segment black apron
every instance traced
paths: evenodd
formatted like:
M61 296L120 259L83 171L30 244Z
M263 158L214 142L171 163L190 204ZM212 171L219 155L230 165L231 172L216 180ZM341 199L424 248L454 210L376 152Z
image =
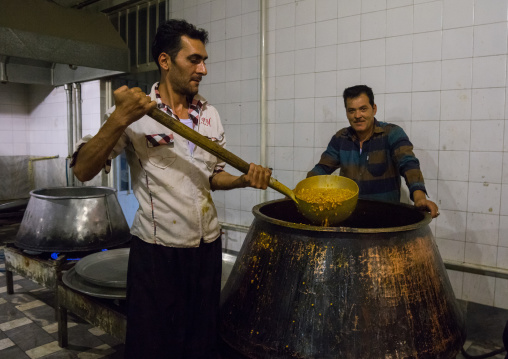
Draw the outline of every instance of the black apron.
M140 359L144 358L153 359L173 358L178 359L217 359L218 316L221 282L222 259L221 238L207 244L202 241L198 248L176 248L146 243L137 237L132 236L127 281L127 329L125 351L125 358Z

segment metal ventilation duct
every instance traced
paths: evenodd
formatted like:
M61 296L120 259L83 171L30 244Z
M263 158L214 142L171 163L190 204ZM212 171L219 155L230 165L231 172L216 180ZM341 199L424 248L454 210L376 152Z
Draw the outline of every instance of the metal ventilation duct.
M109 20L104 14L66 8L44 0L1 0L0 23L0 81L60 85L66 83L84 81L129 71L129 49Z

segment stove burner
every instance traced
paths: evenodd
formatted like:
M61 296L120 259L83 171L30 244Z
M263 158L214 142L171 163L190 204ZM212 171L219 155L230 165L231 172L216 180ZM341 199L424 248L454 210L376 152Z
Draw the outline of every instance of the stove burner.
M53 252L39 251L27 249L23 249L16 246L20 252L24 255L35 259L54 261L60 260L71 261L78 261L83 258L87 256L92 254L106 251L117 248L124 248L127 246L124 245L108 248L99 249L95 250L70 252Z
M77 258L67 258L68 261L78 261L85 256L91 254L95 253L97 251L92 251L94 252L88 252L83 256L81 256ZM50 258L54 260L58 259L58 258L60 254L59 252L53 252L52 254L51 252ZM108 251L108 249L102 249L101 252ZM36 253L40 254L43 252L33 252ZM27 252L27 250L24 251ZM76 254L75 252L74 254Z

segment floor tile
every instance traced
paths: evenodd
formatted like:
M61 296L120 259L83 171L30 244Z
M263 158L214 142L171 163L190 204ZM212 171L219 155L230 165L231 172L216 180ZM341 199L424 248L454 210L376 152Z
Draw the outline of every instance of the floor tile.
M30 294L32 297L37 299L41 301L54 308L54 303L55 295L53 290L48 289L40 287L39 288L31 290L30 289Z
M40 288L39 284L29 279L26 279L22 277L23 279L17 281L16 283L19 284L24 292L28 292L32 290Z
M26 354L32 359L36 359L41 358L49 354L51 354L62 350L63 349L58 346L58 342L54 341L34 348L26 351Z
M105 358L109 355L114 353L116 351L108 345L106 344L102 344L104 345L101 345L86 351L78 354L77 357L81 359L94 359Z
M59 332L58 331L58 323L55 322L55 323L50 324L43 327L43 329L47 332L51 334ZM71 328L77 325L77 323L69 321L67 323L67 328Z
M110 335L106 335L99 336L100 340L114 348L118 350L122 347L124 346L123 342L116 338Z
M28 325L28 324L33 323L29 318L23 317L22 318L11 320L7 322L3 323L0 324L0 329L4 332L17 328L21 326Z
M34 300L35 297L28 292L23 291L23 292L19 291L15 291L14 294L10 295L11 294L6 294L4 297L8 302L14 305L18 305L22 304L27 303ZM24 289L20 286L19 290L23 290Z
M498 349L500 348L495 348L491 347L487 348L480 346L476 345L472 345L471 347L467 349L466 354L472 356L478 356L487 354L493 352L493 350ZM489 359L505 359L505 352L504 354L500 354L494 355L489 357ZM461 354L455 359L461 359L465 357Z
M93 327L89 329L89 332L92 334L96 336L100 336L106 334L102 329L94 327Z
M63 349L59 351L45 356L44 355L43 359L76 359L77 357L77 355L71 351L70 351Z
M44 327L56 322L56 313L53 307L46 304L32 309L24 311L25 316L26 316L39 325L39 326Z
M30 350L34 348L42 346L51 342L55 341L55 338L49 334L36 324L31 321L31 324L16 328L5 332L10 339L18 346L23 350L26 351Z
M14 284L13 286L13 290L16 291L22 289L22 287L18 284ZM7 293L7 287L5 286L1 287L0 288L0 294L5 293Z
M84 325L79 325L68 329L69 345L79 346L85 348L93 348L104 343L96 336L90 333L89 330L92 326L83 324Z
M0 351L15 345L15 344L12 340L8 338L3 338L5 339L0 339Z
M22 319L27 317L23 314L24 313L17 310L14 305L8 302L1 305L0 316L0 326L8 322L18 319ZM2 331L1 326L0 328Z
M30 309L39 307L45 305L45 303L39 300L34 300L34 301L19 305L16 306L16 310L17 309L21 311L25 311Z
M0 352L0 357L3 359L27 359L31 358L22 351L18 346L14 346L8 348L1 351Z

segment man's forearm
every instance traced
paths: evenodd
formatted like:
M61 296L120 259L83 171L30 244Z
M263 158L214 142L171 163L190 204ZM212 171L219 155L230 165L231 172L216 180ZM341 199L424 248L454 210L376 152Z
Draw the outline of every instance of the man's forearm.
M426 199L426 193L424 191L420 190L415 190L413 193L413 202L418 202L419 200Z
M115 103L116 108L107 121L90 141L82 147L77 155L76 162L74 166L74 173L79 180L84 181L88 181L98 174L106 162L111 152L127 127L145 115L158 104L154 101L137 87L130 89L126 86L123 86L114 91Z
M247 187L245 183L242 176L235 176L228 173L228 172L223 171L218 173L213 176L211 182L210 182L212 190L228 190L238 188L242 188Z
M250 187L260 189L265 189L269 186L271 174L271 169L260 166L250 162L248 172L240 176L235 176L223 171L218 173L213 176L211 182L210 182L212 190L227 190L237 188L241 188Z
M104 166L110 154L126 127L123 125L115 121L113 114L95 136L81 148L77 155L76 162L73 168L75 176L81 181L86 181L90 180L98 174Z

